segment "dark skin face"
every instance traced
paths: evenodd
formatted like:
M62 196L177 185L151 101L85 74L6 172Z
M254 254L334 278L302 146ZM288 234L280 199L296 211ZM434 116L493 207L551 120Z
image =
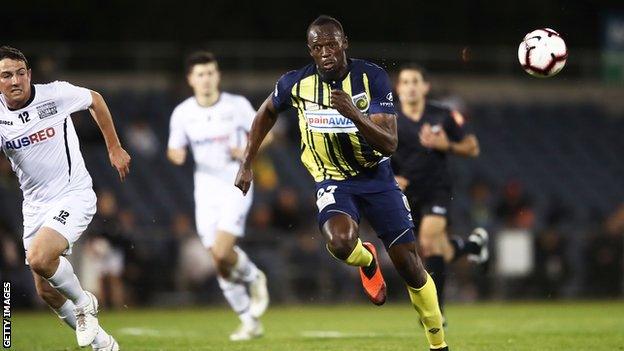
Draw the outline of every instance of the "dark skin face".
M313 59L317 67L319 73L324 80L337 80L346 75L348 70L347 63L346 50L348 47L348 42L346 37L338 27L332 24L326 24L318 26L312 26L308 32L307 43L310 55Z

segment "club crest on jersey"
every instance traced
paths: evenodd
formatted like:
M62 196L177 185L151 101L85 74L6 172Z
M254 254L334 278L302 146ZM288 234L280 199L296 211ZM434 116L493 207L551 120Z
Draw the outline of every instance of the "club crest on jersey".
M54 115L57 114L57 108L56 103L53 101L41 105L36 107L38 115L40 119L43 119Z
M5 149L9 150L10 148L15 150L47 140L55 136L55 131L53 127L49 127L49 128L36 132L28 136L23 137L8 141L5 144Z
M369 107L369 102L366 93L361 93L354 96L352 96L352 100L355 106L363 113L367 111Z

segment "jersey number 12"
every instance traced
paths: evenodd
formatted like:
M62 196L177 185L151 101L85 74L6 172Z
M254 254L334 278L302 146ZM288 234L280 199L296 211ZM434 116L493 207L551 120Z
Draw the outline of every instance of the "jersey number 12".
M24 112L20 114L19 113L18 118L24 123L28 122L30 121L30 117L28 113L29 112Z

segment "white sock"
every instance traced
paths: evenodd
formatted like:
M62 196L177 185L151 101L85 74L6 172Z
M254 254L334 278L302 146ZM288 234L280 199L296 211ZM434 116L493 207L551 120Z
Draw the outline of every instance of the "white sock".
M67 299L66 301L61 307L57 309L53 309L54 311L59 317L62 320L70 327L75 330L76 328L76 318L74 312L75 306L73 302Z
M48 280L52 286L64 296L73 302L77 306L83 306L89 303L90 301L88 297L83 290L70 262L65 257L61 256L59 265L55 273Z
M67 299L66 301L61 307L57 309L53 309L54 311L59 317L62 320L70 327L75 330L76 328L76 318L74 312L75 306L73 302ZM105 346L108 341L109 335L105 332L101 326L99 326L99 330L94 341L92 345L96 347L100 347Z
M232 270L231 274L232 280L239 280L246 283L250 283L256 279L258 273L258 269L255 264L251 261L245 252L237 246L234 246L234 250L236 251L238 257L235 265Z
M236 312L243 323L249 323L254 321L249 310L250 304L250 297L244 284L235 282L224 278L220 276L217 276L218 283L225 297L232 309Z

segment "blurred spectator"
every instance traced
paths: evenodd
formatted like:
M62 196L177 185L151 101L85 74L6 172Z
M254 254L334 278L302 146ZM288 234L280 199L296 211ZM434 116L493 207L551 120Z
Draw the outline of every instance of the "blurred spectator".
M308 301L317 298L321 295L320 291L323 285L325 278L325 273L320 269L310 269L310 267L318 267L326 260L324 247L322 237L311 235L309 231L301 231L295 234L295 241L288 253L287 259L289 270L290 286L291 290L300 301Z
M15 236L11 235L8 227L4 221L0 218L0 281L10 281L12 293L11 300L12 306L17 307L30 307L41 303L35 293L31 271L25 263L25 257L23 248L21 242L19 245Z
M270 206L265 203L259 203L254 205L251 212L251 216L249 224L254 229L258 231L269 231L271 226L273 222L273 214Z
M104 190L98 193L98 207L97 214L92 221L89 232L92 234L85 244L82 260L83 284L87 290L93 291L98 297L102 305L118 308L125 304L125 285L123 279L126 252L130 242L128 236L127 228L118 209L116 197L112 191Z
M54 81L59 80L60 73L58 67L58 63L56 59L48 55L44 55L37 60L35 66L32 70L36 73L33 76L33 83L38 84L46 84Z
M481 227L490 228L494 219L493 212L493 199L491 187L484 179L478 179L471 184L469 192L470 199L469 214L471 222L471 227Z
M502 219L505 226L512 228L532 229L535 223L535 215L529 195L525 192L521 183L513 180L507 183L503 190L502 198L496 208L496 214L497 218Z
M586 286L590 294L594 296L619 296L622 292L622 287L624 272L624 203L616 211L605 220L603 226L594 232L590 237L586 253L587 269Z
M161 149L158 138L148 123L142 119L131 123L125 130L125 136L126 142L134 153L138 154L145 158L150 159L160 155Z
M278 187L279 179L274 167L273 162L265 153L261 153L260 155L254 163L253 169L255 176L254 180L255 186L256 191L261 192L269 192L274 190Z
M552 223L548 228L539 232L536 238L535 249L535 285L538 290L541 297L556 298L560 296L562 291L569 276L569 264L566 257L566 243L560 231Z
M171 233L177 242L178 248L177 258L174 258L172 265L175 269L175 284L177 288L183 291L198 291L203 287L207 280L216 274L216 272L213 261L193 228L194 225L190 216L184 213L177 213L174 217L171 228Z
M293 188L286 186L279 188L277 193L276 202L274 206L273 216L274 220L274 226L284 231L291 230L296 230L303 221L306 214L305 208L301 208L301 202L297 193Z
M17 179L14 175L10 162L4 157L0 157L0 187L10 188L17 187Z

